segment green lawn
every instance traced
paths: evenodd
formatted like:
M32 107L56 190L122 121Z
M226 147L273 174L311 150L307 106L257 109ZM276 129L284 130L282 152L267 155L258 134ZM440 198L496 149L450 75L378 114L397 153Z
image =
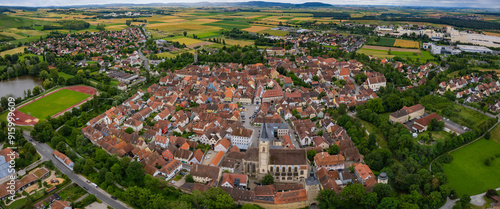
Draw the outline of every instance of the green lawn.
M84 189L79 186L75 184L72 184L57 194L61 197L61 201L68 201L72 202L76 200L81 197L87 193Z
M375 134L376 138L377 138L377 142L380 147L389 149L387 142L381 131L374 125L366 121L360 119L361 124L363 125L370 134Z
M10 204L11 205L6 206L7 209L19 209L23 207L28 202L27 198L22 198L24 199L20 199L15 201Z
M459 197L464 194L473 195L488 191L486 190L500 187L500 167L500 159L494 159L490 166L486 166L484 163L487 158L500 154L500 144L492 140L481 139L469 145L456 151L451 154L454 158L451 164L443 164L443 168L448 180L450 187L456 191ZM492 136L495 138L499 138L500 136Z
M45 190L41 189L43 190L40 190L36 192L32 195L30 195L30 198L34 200L36 200L44 196L45 194Z
M482 124L490 118L482 113L476 111L456 104L450 101L445 98L435 95L428 95L421 98L420 102L426 109L426 111L438 113L440 116L448 118L453 121L463 126L471 128L477 128ZM451 112L447 115L442 112L446 110L451 110Z
M66 80L70 78L73 78L74 76L67 74L63 72L58 72L59 77L62 77Z
M66 89L61 89L61 90L46 96L19 109L19 111L23 112L40 119L44 119L48 116L51 116L64 110L76 104L89 97L90 95L70 90Z
M377 42L375 37L372 38L370 38L367 42L367 44L371 45L384 46L390 47L394 46L395 40L397 39L393 38L380 37L379 42L378 40Z

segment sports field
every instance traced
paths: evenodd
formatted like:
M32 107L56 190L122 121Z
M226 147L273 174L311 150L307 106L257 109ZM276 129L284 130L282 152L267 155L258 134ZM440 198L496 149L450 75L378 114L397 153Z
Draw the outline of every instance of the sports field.
M489 140L481 139L456 151L451 154L453 156L453 160L451 164L443 164L443 168L448 180L450 187L456 191L459 197L464 194L473 195L479 194L488 191L486 190L500 187L500 161L498 157L492 161L490 166L486 166L485 163L486 159L498 155L500 156L500 144L494 140L499 140L500 136L492 134L492 139ZM495 130L500 128L498 125Z
M74 105L75 105L91 96L91 95L71 90L67 89L62 89L60 90L45 96L41 98L18 109L19 111L40 119L44 119L48 116L54 115L69 108Z

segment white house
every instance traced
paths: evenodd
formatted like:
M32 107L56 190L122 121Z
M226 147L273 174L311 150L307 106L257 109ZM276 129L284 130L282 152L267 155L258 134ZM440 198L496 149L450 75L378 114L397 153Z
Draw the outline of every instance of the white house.
M166 178L165 180L167 181L175 176L182 168L182 163L179 161L175 159L173 159L173 160L163 167L157 172L159 174L160 172L162 176L163 174Z
M169 139L167 137L160 135L156 135L154 141L155 145L160 146L160 147L165 149L168 145L169 143Z

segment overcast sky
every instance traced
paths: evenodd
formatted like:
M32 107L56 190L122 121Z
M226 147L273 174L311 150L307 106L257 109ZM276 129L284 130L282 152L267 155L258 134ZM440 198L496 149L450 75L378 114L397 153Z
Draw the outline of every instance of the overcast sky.
M282 1L284 0L266 0L272 2L294 3L315 2L320 2L337 5L378 5L401 6L427 6L450 7L464 7L487 8L500 8L500 0L355 0L343 1L321 0L312 0L308 1L292 0ZM194 3L208 0L169 0L165 1L155 0L86 0L82 1L72 0L0 0L0 5L5 6L58 6L81 5L95 4L124 3L133 3L137 4L150 3ZM240 0L212 0L209 2L243 2Z

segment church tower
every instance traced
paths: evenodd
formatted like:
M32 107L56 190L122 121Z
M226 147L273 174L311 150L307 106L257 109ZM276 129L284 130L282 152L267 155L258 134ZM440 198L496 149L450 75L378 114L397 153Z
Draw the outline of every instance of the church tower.
M259 172L257 173L264 175L268 173L269 157L269 141L259 141Z
M267 123L266 125L266 116L264 116L264 120L262 125L261 126L260 134L259 139L259 169L258 174L261 174L258 176L262 176L268 173L268 169L270 154L269 155L270 144L273 140L273 136L271 135L270 137L269 132L269 128ZM271 130L272 132L272 127Z
M198 59L197 50L195 50L194 55L194 63L198 62Z

